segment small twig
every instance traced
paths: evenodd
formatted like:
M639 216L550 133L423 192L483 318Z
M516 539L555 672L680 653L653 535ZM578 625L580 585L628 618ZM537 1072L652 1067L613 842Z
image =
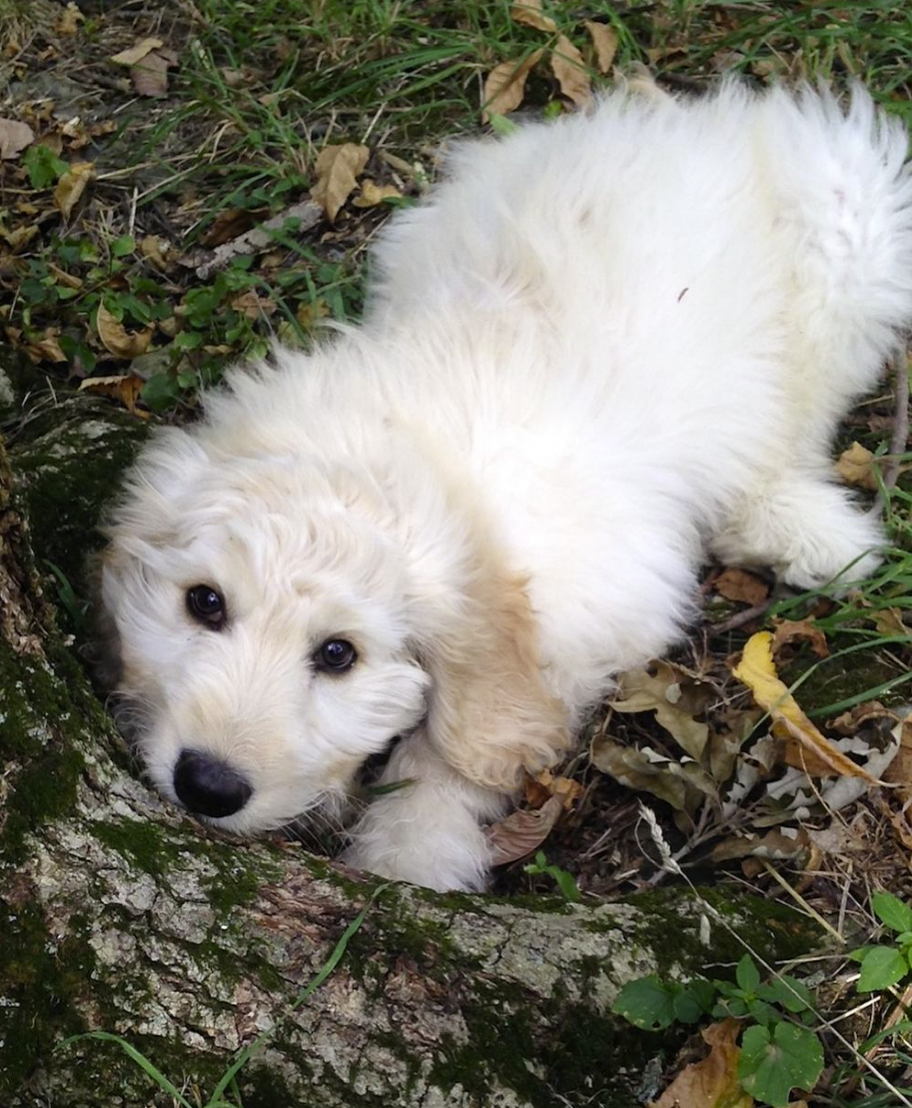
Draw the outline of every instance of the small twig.
M772 605L773 601L768 599L761 603L750 607L734 614L727 619L717 623L709 623L705 625L710 637L738 629L757 618L762 617Z

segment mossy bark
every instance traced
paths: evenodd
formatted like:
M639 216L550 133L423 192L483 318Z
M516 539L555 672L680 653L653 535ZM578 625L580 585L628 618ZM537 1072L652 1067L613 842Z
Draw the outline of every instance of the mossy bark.
M635 1106L661 1054L672 1051L677 1040L639 1033L611 1014L611 1003L624 982L654 970L671 977L725 971L743 953L737 932L762 956L781 958L804 951L818 939L801 918L769 902L740 895L673 890L612 904L571 905L432 893L400 885L381 891L338 968L304 1005L292 1011L293 1001L326 960L343 930L377 885L288 844L233 841L205 832L149 792L132 774L129 758L62 636L42 589L6 455L0 441L0 1103L9 1108L80 1108L173 1103L115 1044L86 1038L61 1048L65 1036L93 1029L119 1034L150 1058L193 1101L205 1101L234 1053L270 1027L274 1033L238 1075L244 1108L375 1106ZM53 544L53 519L66 528L66 504L86 506L74 486L82 470L70 413L62 429L43 431L38 446L21 445L17 457L33 459L21 481L36 519L47 505L39 489L53 487L53 513L41 526L42 544ZM39 454L55 467L43 486ZM53 450L54 433L69 446Z

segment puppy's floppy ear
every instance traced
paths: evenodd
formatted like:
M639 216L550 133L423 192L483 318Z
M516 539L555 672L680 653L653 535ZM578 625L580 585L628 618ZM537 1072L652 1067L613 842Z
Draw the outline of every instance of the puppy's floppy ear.
M560 752L571 744L564 707L545 689L539 657L535 621L523 580L497 570L490 555L468 579L450 594L439 593L427 602L434 611L436 629L421 642L421 661L432 677L428 714L427 734L445 760L469 780L502 791L512 791L521 781L523 769L533 773L553 763Z

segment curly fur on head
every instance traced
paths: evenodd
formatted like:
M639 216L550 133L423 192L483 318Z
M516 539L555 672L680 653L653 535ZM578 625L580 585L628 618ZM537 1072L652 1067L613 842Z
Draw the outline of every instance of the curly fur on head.
M856 397L874 386L912 317L912 183L904 163L908 136L858 88L845 112L826 91L752 93L730 82L699 101L618 91L584 115L457 147L449 179L424 203L395 217L381 241L368 319L307 355L278 351L274 364L235 373L195 429L162 431L140 457L110 523L100 600L119 654L118 691L137 711L137 743L156 786L230 830L246 833L280 825L348 791L359 766L401 734L383 781L405 783L372 803L352 831L349 859L365 868L440 888L482 888L490 855L479 823L499 813L523 774L555 760L614 675L663 651L692 615L695 573L708 548L727 561L767 564L799 588L866 574L875 564L880 530L831 479L829 451L835 425ZM196 586L220 612L217 625L187 603ZM336 670L324 663L326 643L355 661Z

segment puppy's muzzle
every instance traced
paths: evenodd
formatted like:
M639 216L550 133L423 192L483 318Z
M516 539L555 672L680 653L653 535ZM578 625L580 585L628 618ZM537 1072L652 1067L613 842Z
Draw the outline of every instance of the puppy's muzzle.
M228 817L242 809L252 794L252 788L245 778L223 762L199 751L184 749L179 756L174 772L174 789L181 802L192 812L213 818Z

